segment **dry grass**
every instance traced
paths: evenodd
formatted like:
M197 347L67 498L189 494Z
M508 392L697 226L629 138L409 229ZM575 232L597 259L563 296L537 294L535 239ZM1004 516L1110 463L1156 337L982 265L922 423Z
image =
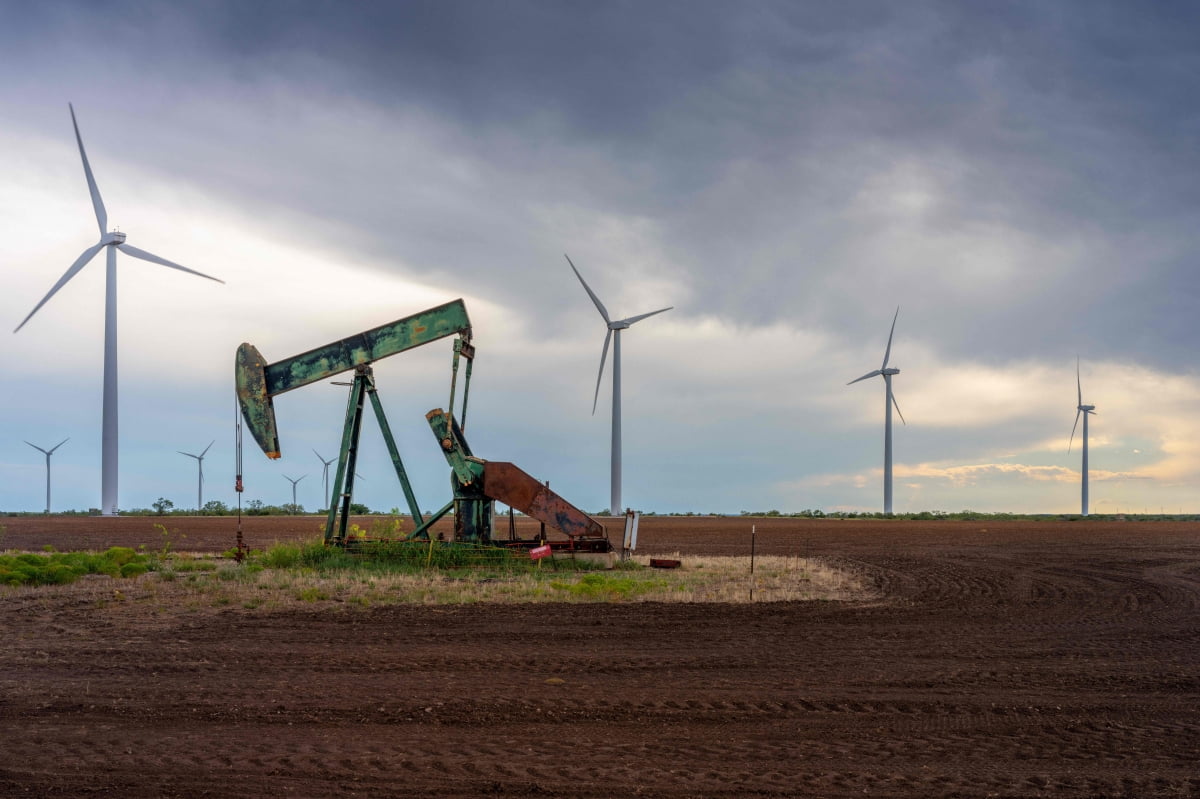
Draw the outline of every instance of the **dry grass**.
M232 608L271 610L324 607L366 607L401 604L419 605L564 602L707 602L730 603L796 601L853 601L868 598L868 591L858 579L815 558L764 556L756 558L754 576L750 575L748 557L694 557L675 555L683 567L672 570L648 569L649 557L636 557L632 565L609 571L576 572L556 571L549 567L520 573L453 576L434 570L408 574L384 574L362 571L318 572L306 569L275 569L241 565L207 555L176 553L156 571L131 580L91 576L69 585L0 589L0 597L47 605L62 601L114 608L138 606L164 612Z

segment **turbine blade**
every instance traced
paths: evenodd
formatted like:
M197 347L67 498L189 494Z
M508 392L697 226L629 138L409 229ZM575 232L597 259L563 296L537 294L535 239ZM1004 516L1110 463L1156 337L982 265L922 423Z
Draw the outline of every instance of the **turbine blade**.
M107 218L106 211L97 186L83 145L72 105L69 103L73 126L82 160L86 178L101 236L105 235L107 231Z
M1073 442L1073 437L1077 427L1080 416L1082 412L1081 410L1077 410L1077 414L1075 418L1075 422L1073 426L1071 436L1069 442L1068 453L1070 453Z
M148 252L124 243L114 245L123 252L131 256L147 261L179 270L224 284L224 281L206 274L191 269L167 260Z
M564 254L569 264L595 305L606 323L610 323L611 319L605 307L596 295L590 288L568 256Z
M51 449L48 454L52 454L55 450L64 444L69 440L69 436Z
M45 454L49 454L46 450L32 443L25 440L24 444L25 443L34 448Z
M101 242L85 250L69 268L47 294L17 327L14 332L19 331L40 308L96 255L105 245Z
M206 454L207 452L215 442L215 440L214 440L210 442L210 443L202 452L200 456L202 459Z
M850 385L875 376L879 376L882 372L879 370L875 370L851 381L846 385Z
M630 325L654 315L667 311L672 310L674 306L672 306L625 319L621 321L628 325Z
M881 370L886 368L890 357L890 351L892 344L896 319L898 318L899 306L898 306L894 316L885 353Z
M895 398L894 393L889 391L891 401L897 413L901 419L902 423L906 426L906 422Z
M610 328L607 332L602 352L602 358L600 364L594 398L593 409L592 414L595 414L598 401L598 394L602 378L603 371L613 331Z
M1075 355L1075 391L1079 398L1079 404L1084 404L1084 384L1079 382L1079 355Z

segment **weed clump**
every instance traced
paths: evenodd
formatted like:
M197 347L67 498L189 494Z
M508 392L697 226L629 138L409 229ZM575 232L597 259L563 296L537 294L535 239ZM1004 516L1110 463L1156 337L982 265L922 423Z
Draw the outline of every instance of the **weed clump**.
M102 553L76 552L61 553L53 552L0 556L0 584L14 587L19 586L60 585L71 583L85 575L100 574L115 577L131 578L146 572L151 566L147 557L127 547L112 547Z

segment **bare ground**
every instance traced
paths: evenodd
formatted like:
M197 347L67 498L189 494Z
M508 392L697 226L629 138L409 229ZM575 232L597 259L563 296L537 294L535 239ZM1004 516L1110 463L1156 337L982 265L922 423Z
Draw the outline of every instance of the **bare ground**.
M875 599L847 603L397 606L362 610L343 606L281 612L116 598L121 584L101 578L61 594L27 589L0 593L0 796L459 797L486 795L700 797L786 796L1007 797L1200 796L1200 624L1200 524L1159 522L969 523L646 518L641 531L643 552L747 555L753 522L759 552L817 557L851 571L875 586ZM160 546L153 518L6 520L5 548ZM233 520L167 517L178 548L220 552L233 544ZM243 521L251 546L316 535L320 521L253 516Z

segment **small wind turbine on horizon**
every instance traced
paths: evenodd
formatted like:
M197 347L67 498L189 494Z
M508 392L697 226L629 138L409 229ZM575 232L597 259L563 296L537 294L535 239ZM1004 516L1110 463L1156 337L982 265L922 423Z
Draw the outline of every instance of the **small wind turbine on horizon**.
M198 498L196 507L198 512L203 509L202 490L204 480L202 463L207 452L215 442L214 440L198 455L181 451L176 451L180 454L196 459L198 464Z
M1083 420L1082 439L1082 456L1081 511L1081 516L1089 516L1089 488L1088 484L1089 460L1088 441L1089 433L1088 416L1095 413L1095 405L1083 405L1082 396L1079 359L1077 355L1077 413L1069 442L1068 454L1073 443L1073 438L1081 416Z
M621 498L621 404L620 333L634 324L651 316L670 310L673 306L614 321L610 317L605 307L583 278L569 257L563 254L604 320L607 327L593 403L593 416L596 410L599 390L610 342L613 346L613 382L611 452L611 479L610 512L614 517L623 514Z
M118 391L117 368L117 289L116 254L117 249L129 256L222 283L221 280L180 265L125 243L127 234L107 229L107 214L84 148L73 109L69 103L73 126L100 234L99 242L85 250L17 327L14 332L18 332L50 298L67 283L102 250L106 250L106 285L102 417L102 484L101 511L103 515L116 515L118 507Z
M313 447L314 453L323 464L323 498L331 502L329 486L329 467L337 458L324 459Z
M44 453L46 462L46 508L45 513L49 514L51 507L51 468L50 459L55 450L67 442L69 437L48 450L42 448L25 440L28 445L41 452Z
M296 489L298 482L299 482L307 477L306 474L298 478L294 479L286 475L282 475L292 483L292 492L293 496L292 509L294 513L298 507Z
M906 423L893 394L891 378L900 372L899 368L888 367L890 354L899 307L898 306L893 320L881 368L872 371L848 383L850 385L875 376L883 376L885 383L885 430L884 453L884 513L892 514L892 408L894 407L902 422Z

